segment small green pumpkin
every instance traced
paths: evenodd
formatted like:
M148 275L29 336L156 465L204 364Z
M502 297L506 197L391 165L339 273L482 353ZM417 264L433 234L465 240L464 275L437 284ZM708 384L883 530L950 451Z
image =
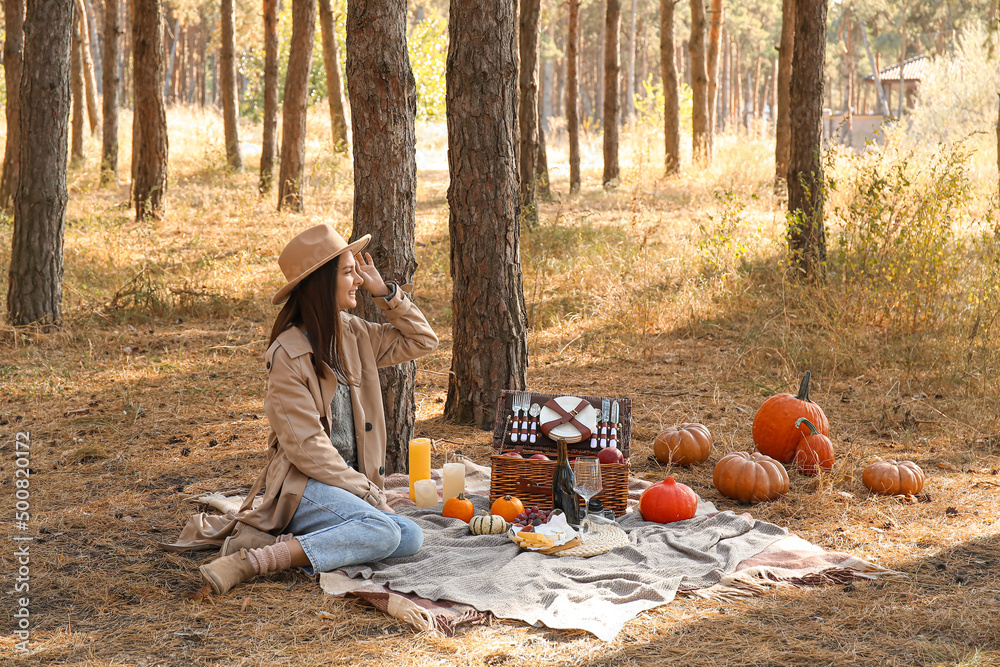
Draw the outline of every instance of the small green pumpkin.
M470 531L474 534L479 535L502 534L507 530L507 523L505 519L498 515L492 515L482 514L473 517L469 523Z

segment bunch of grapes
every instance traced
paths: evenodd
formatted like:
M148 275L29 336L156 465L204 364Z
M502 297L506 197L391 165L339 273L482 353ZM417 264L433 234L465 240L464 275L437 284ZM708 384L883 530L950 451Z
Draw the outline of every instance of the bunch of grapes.
M523 531L531 531L536 527L546 523L550 519L551 511L539 509L536 505L526 509L515 518L515 524L522 527Z

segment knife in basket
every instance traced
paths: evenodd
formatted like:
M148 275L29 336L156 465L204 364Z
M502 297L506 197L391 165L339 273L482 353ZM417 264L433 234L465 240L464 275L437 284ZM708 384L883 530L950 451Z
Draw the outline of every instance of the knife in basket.
M611 409L611 422L609 448L617 448L617 426L619 419L619 404L617 400L613 402Z
M609 399L605 398L602 401L602 425L600 429L600 447L603 448L607 447L608 421L610 408L610 403Z

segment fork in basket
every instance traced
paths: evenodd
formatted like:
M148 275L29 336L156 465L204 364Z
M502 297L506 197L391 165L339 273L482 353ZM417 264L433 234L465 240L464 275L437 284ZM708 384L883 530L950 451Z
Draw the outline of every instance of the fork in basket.
M511 442L517 442L519 435L518 413L524 412L526 417L526 392L518 391L513 392L512 405L513 420L510 439Z

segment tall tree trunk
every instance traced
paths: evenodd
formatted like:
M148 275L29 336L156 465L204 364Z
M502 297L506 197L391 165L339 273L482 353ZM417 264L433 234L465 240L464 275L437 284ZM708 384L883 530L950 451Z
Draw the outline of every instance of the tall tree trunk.
M761 57L758 50L758 54L755 58L754 73L752 81L753 90L752 95L753 117L753 133L758 136L760 135L760 120L763 102L760 84L761 64Z
M406 0L349 0L347 8L347 75L353 123L354 185L354 214L351 242L370 232L374 238L367 250L387 280L394 280L398 285L411 284L416 270L415 246L416 171L415 140L416 90L406 44ZM412 438L415 421L414 389L415 383L415 363L408 363L379 370L387 421L386 474L406 471L408 463L408 441ZM381 321L382 315L371 299L359 299L362 316L371 321Z
M823 209L823 180L821 154L825 54L826 40L826 0L797 0L790 99L790 107L797 110L791 117L791 146L788 176L788 209L793 218L789 230L789 246L795 266L806 279L822 279L826 254Z
M447 110L450 183L448 193L453 291L453 340L452 363L444 415L449 421L473 425L486 430L492 429L500 390L525 388L527 359L526 324L520 257L520 232L517 207L518 179L515 160L516 124L516 29L513 3L503 0L451 0L447 68Z
M332 8L331 0L319 0L319 12L323 50L331 124L331 132L334 152L346 154L350 151L348 140L343 93L343 87L341 79L335 17Z
M595 48L596 57L594 63L594 72L596 89L594 100L594 116L597 121L603 122L603 101L605 98L605 83L604 70L607 26L605 20L600 23L600 30L597 44Z
M117 184L118 149L118 109L120 101L120 77L119 72L120 46L122 30L119 21L119 0L104 0L105 6L104 31L104 53L102 62L103 108L103 133L100 183L102 187Z
M640 0L631 0L630 5L630 26L627 71L625 90L625 102L623 110L623 122L627 121L634 116L635 112L634 99L636 91L635 88L636 68L637 34L637 2Z
M776 114L778 95L778 73L779 65L778 58L774 58L772 68L769 104L769 125L774 126L776 122Z
M579 0L568 0L567 78L567 124L569 144L570 195L579 193L581 184L579 132L579 119L580 103L578 96L580 89L580 83L578 74L579 56Z
M713 141L717 127L716 114L718 91L718 64L721 34L721 27L723 16L723 5L722 0L711 0L711 11L709 37L707 57L708 89L709 124L709 140Z
M720 40L722 45L721 60L721 68L719 75L718 104L716 108L717 118L715 126L719 132L726 132L728 125L730 98L730 84L731 67L730 41L727 33L723 31Z
M519 142L520 144L518 166L520 185L521 218L525 226L531 230L538 222L537 201L536 163L538 148L538 52L540 9L540 0L520 0L519 25L518 35L520 60L518 82L519 93L518 98Z
M305 171L305 151L308 81L311 64L316 18L316 0L292 0L292 32L289 59L285 82L278 195L278 209L287 208L296 211L303 211L302 189Z
M603 155L604 163L602 182L604 188L609 189L617 187L620 175L619 162L619 141L618 134L620 63L619 59L621 12L621 0L607 0L607 9L605 26L604 73Z
M889 115L890 111L885 92L882 85L881 80L880 69L878 64L877 57L873 56L867 37L867 28L859 19L858 24L861 30L863 41L872 71L876 90L879 108L877 113L884 115Z
M81 66L83 77L90 131L92 135L96 134L100 123L97 107L97 85L93 59L91 54L90 31L86 6L84 0L76 0L76 14L80 23L80 40Z
M82 68L82 47L80 17L78 12L74 11L71 64L72 115L71 124L72 128L71 143L71 165L75 166L82 163L85 159L84 130L86 111L85 107L84 78Z
M535 178L537 186L537 195L540 200L546 202L551 202L552 198L549 178L544 123L541 119L542 116L541 107L539 107L539 115L540 121L538 127L538 148L535 161L536 163Z
M787 181L790 154L791 129L790 116L790 100L789 95L792 72L792 57L794 48L796 0L782 0L782 24L779 50L777 88L778 88L776 125L775 158L777 183Z
M711 142L709 120L708 75L706 56L706 22L704 0L690 0L691 20L691 35L688 46L691 64L692 110L692 156L697 163L708 164L711 159Z
M168 155L168 140L164 99L164 68L163 9L161 0L133 0L135 10L132 30L134 54L135 117L133 141L138 138L139 148L138 160L134 172L133 197L135 203L137 220L161 217L164 207L164 199L167 183Z
M20 135L22 142L19 158L20 178L14 201L14 215L7 298L7 321L13 325L41 324L58 325L61 320L61 311L65 215L68 198L66 183L68 121L70 105L70 63L73 38L73 4L60 0L34 0L28 4L23 24L24 36L23 65L19 94L21 104Z
M241 171L243 167L238 128L239 113L237 91L234 22L234 0L221 0L221 51L220 76L222 88L224 129L226 157L229 168L236 171Z
M676 67L674 29L674 10L678 0L660 0L661 14L661 36L660 49L661 69L664 94L665 170L666 175L678 174L680 170L680 118L678 73Z
M20 96L21 80L24 60L24 19L25 7L24 0L4 0L5 36L3 51L4 72L6 89L6 105L5 109L7 128L2 178L0 182L0 209L9 210L13 205L13 200L18 187L21 143L20 131L21 105Z
M278 0L263 0L265 56L264 75L264 105L262 139L262 149L258 189L262 195L270 192L273 179L273 169L277 143L278 79L278 47L277 14Z

